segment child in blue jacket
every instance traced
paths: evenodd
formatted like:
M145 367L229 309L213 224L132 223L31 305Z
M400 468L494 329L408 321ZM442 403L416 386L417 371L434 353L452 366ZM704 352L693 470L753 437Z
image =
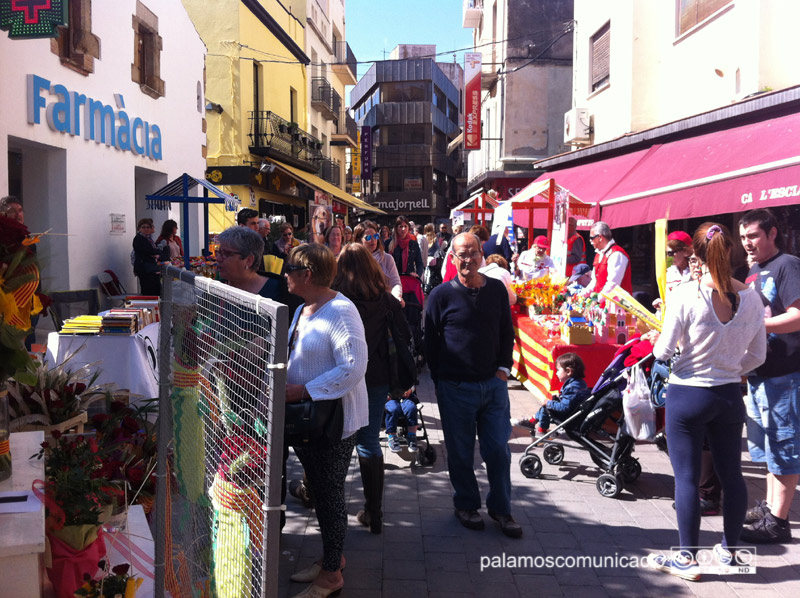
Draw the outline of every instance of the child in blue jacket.
M528 420L520 420L512 423L535 430L541 435L547 432L550 426L551 415L557 414L561 420L566 419L574 410L577 405L588 397L591 392L584 380L585 372L584 363L576 353L566 353L556 358L556 375L563 384L559 395L542 406L534 417Z

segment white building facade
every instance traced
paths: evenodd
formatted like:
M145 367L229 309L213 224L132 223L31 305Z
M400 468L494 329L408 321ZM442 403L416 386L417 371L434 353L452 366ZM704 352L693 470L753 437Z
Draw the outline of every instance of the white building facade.
M52 231L37 245L44 291L97 288L96 274L107 269L115 271L130 292L137 288L129 258L138 218L153 217L157 235L164 220L171 218L179 222L179 235L189 226L192 245L184 249L197 256L201 226L197 219L198 207L192 206L189 224L180 220L180 204L174 203L170 211L149 210L145 197L185 172L202 178L205 167L205 120L204 79L205 47L179 0L124 0L106 1L72 0L70 21L57 39L12 40L0 34L1 109L0 126L0 195L13 194L22 199L27 227L33 232Z
M800 69L796 58L800 52L800 39L795 30L800 17L800 4L791 0L715 0L644 2L633 0L575 0L575 17L573 81L573 107L586 110L591 132L576 141L575 146L599 143L729 105L756 93L782 89L800 83Z

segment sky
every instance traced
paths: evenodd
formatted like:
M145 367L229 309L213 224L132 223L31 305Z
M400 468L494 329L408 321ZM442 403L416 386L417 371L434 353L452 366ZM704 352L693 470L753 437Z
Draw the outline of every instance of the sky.
M452 50L459 49L457 60L463 67L463 51L472 45L472 29L462 28L462 0L346 0L345 9L346 28L345 36L359 63L357 77L363 76L371 65L361 63L367 61L383 60L399 44L436 44L438 52L448 52L437 57L438 62L453 62Z

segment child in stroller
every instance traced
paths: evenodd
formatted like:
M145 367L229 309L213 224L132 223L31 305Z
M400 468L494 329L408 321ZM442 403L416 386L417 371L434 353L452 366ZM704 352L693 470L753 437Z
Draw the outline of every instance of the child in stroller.
M578 405L591 394L584 380L585 374L585 367L581 358L575 353L570 352L559 356L556 360L556 375L563 385L559 395L542 406L534 417L529 420L532 424L538 423L537 432L544 435L550 429L551 415L555 415L558 421L562 421L572 413Z
M403 416L407 423L406 436L408 452L416 452L418 448L416 437L417 423L417 406L418 400L416 397L415 390L413 387L405 392L403 396L398 399L390 397L387 401L385 407L385 422L389 448L392 452L397 453L401 452L402 448L397 435L398 422Z
M591 459L603 472L597 479L596 488L601 495L611 498L618 496L625 484L634 482L642 472L640 462L632 456L635 441L626 431L622 406L622 391L626 384L624 372L652 360L652 356L649 352L641 359L634 358L631 351L640 342L636 338L621 347L588 396L581 401L575 401L570 411L562 413L549 412L557 426L538 437L527 447L520 460L520 469L525 477L536 478L542 473L541 459L535 453L535 448L543 448L543 459L552 466L563 463L565 447L577 448L588 451ZM558 434L566 435L566 441L555 440Z

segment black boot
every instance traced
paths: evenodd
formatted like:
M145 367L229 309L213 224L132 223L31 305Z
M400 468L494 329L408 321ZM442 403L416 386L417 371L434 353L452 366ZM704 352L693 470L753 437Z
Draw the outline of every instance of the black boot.
M364 510L358 512L357 517L358 521L369 528L371 533L379 535L382 531L382 499L384 483L384 461L382 456L374 456L369 458L359 457L359 462L365 499Z

